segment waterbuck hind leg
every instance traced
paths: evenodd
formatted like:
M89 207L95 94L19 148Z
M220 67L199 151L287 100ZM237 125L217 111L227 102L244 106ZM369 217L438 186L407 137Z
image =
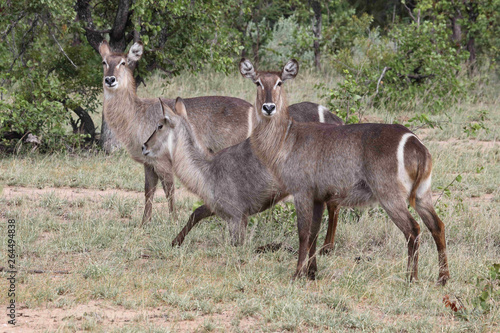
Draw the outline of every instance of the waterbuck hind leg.
M429 230L430 230L436 244L438 253L439 270L438 283L444 286L450 277L447 258L445 235L445 227L443 223L436 213L433 206L431 193L429 192L424 194L421 198L416 197L416 202L415 209Z
M195 210L191 215L187 223L180 233L176 237L172 242L172 247L183 245L182 244L185 238L192 228L202 220L215 214L205 205L202 205Z
M145 178L145 205L143 217L140 227L147 223L151 220L152 208L152 204L158 181L159 178L152 166L144 164Z
M308 264L306 261L309 248L309 242L311 231L311 225L313 214L314 203L311 196L304 194L297 194L294 196L294 200L297 216L297 224L299 239L299 248L297 268L295 273L293 279L306 275L308 271Z
M418 280L418 253L420 237L420 227L408 210L406 202L401 198L394 198L391 200L381 200L380 203L391 219L403 233L406 239L408 250L408 261L407 270L410 282L414 280Z
M310 232L308 244L309 248L309 258L308 262L307 275L310 280L315 280L317 271L316 248L318 234L321 226L322 218L324 207L324 202L315 202L313 207L313 211L312 222L310 228Z
M334 248L334 240L337 226L340 207L332 201L326 203L329 215L327 232L324 243L320 251L320 255L325 255L331 253Z

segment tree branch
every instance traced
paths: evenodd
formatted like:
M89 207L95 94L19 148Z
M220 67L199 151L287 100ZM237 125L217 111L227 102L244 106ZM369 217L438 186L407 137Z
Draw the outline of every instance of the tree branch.
M417 20L414 16L412 10L406 5L406 1L402 1L402 3L407 10L411 18L416 22L417 22Z
M389 67L385 66L378 80L376 89L375 96L379 93L379 87L382 80L388 70L391 70L391 67Z
M131 15L130 7L132 0L120 0L110 36L110 46L116 50L120 51L124 51L126 47L125 35L125 31L129 18L130 13Z
M2 32L2 40L5 40L6 37L17 24L25 17L26 13L23 11L15 21L10 24L4 32Z
M60 50L64 55L70 62L75 68L75 69L79 68L77 66L71 59L64 50L60 43L59 42L56 38L52 31L51 32L49 28L49 30L51 35L54 40L57 44L59 46Z

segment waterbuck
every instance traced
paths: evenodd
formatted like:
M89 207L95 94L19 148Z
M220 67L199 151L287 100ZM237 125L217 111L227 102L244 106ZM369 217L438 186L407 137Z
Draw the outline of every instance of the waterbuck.
M184 228L174 240L171 245L180 245L189 231L201 220L215 214L227 221L233 245L241 244L244 240L248 216L264 211L284 198L288 195L280 184L275 181L270 173L252 153L248 139L236 145L227 148L215 154L210 154L198 140L182 99L178 98L175 105L175 113L167 105L163 106L164 116L153 133L143 145L143 155L163 161L168 160L167 164L172 166L175 174L188 189L202 198L205 204L193 212ZM336 224L338 211L337 206L333 203L328 205L330 218L329 225ZM322 202L321 209L317 218L321 219L324 205Z
M445 239L444 225L434 210L431 195L431 155L415 134L403 126L387 124L363 124L336 126L314 123L298 123L290 117L282 82L296 77L299 67L297 61L291 59L280 72L257 72L249 60L241 59L240 64L240 73L257 84L255 110L258 120L250 139L252 151L283 185L287 193L293 194L296 209L299 240L299 258L294 278L306 274L314 280L317 269L315 252L320 220L312 218L322 209L323 201L333 201L342 206L357 206L378 202L405 236L408 248L408 272L411 280L417 279L419 238L420 228L408 210L407 199L431 232L437 247L439 264L438 282L444 285L449 278ZM309 249L309 260L305 259Z
M170 204L170 211L174 210L174 189L173 176L170 165L164 161L159 165L155 164L155 159L142 155L141 150L142 144L155 129L158 121L163 117L158 99L149 99L137 97L133 73L134 63L139 61L143 53L143 46L140 42L133 44L127 55L112 52L107 41L103 41L99 48L103 63L104 115L106 121L114 133L126 148L134 160L144 165L145 177L145 206L141 226L151 219L152 203L157 184L159 178ZM199 141L208 149L213 152L243 141L250 135L255 123L252 104L237 98L218 96L189 98L184 101L194 130ZM340 119L334 116L323 107L317 104L305 102L300 104L299 109L306 109L308 114L314 115L319 121L328 122L335 122ZM174 107L175 99L162 99L170 108Z

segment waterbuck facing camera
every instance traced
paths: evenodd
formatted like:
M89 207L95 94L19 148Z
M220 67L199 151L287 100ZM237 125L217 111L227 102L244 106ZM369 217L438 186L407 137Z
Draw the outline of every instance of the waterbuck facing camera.
M431 232L437 247L439 263L438 283L445 284L449 278L444 225L434 210L431 193L431 175L432 165L430 153L418 138L404 126L387 124L361 124L341 126L313 123L298 123L290 117L283 88L280 83L297 75L298 66L295 60L290 60L280 72L257 72L249 60L242 59L240 63L240 73L257 84L256 106L259 121L250 138L252 150L265 166L269 168L294 198L297 214L297 222L299 237L299 257L295 277L305 275L314 278L317 267L315 252L317 235L321 224L314 217L322 208L322 202L332 201L342 206L360 206L378 202L405 236L408 246L408 272L411 280L418 278L418 255L420 227L408 210L407 200L416 211ZM275 110L268 112L263 106L270 103L275 104ZM309 260L305 259L309 251Z

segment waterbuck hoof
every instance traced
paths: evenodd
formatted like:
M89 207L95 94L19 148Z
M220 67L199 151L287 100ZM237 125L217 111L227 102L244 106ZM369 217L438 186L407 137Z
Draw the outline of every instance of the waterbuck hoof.
M450 276L449 272L441 274L440 273L438 280L437 279L437 284L441 286L445 286L450 277Z
M181 239L175 238L172 242L172 244L171 242L172 247L180 247L182 245L183 241L183 239Z
M323 246L319 252L320 255L328 255L332 253L333 253L334 248L332 247L334 246L326 245L324 246Z

